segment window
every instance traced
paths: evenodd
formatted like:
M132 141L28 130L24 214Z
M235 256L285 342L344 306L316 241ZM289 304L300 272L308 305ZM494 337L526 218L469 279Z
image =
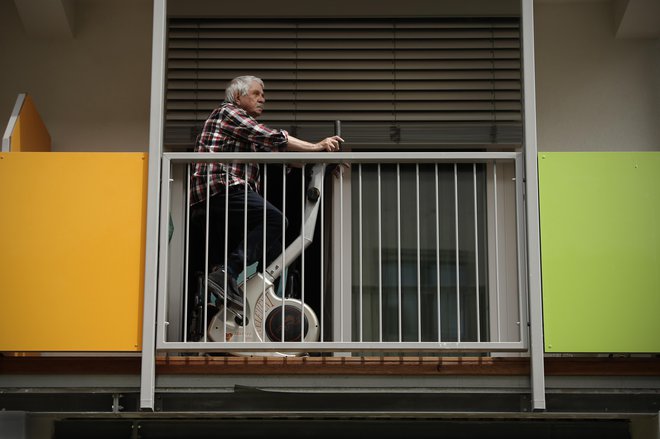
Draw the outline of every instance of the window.
M353 172L352 190L353 232L353 311L362 314L362 318L353 320L353 339L364 341L483 341L488 339L488 300L486 198L486 165L421 164L423 165L362 165L360 170Z
M487 146L520 144L522 134L519 18L473 18L321 20L170 19L169 33L166 144L178 148L189 148L206 117L224 98L224 86L235 76L250 74L264 78L268 102L262 119L269 124L287 129L298 137L313 140L332 134L334 120L342 120L344 135L353 147L392 148L417 146L466 145Z

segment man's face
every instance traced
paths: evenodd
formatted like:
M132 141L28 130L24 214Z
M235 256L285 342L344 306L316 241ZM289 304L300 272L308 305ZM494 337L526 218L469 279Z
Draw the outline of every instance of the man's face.
M262 113L265 100L263 88L257 81L253 81L249 87L247 95L242 96L238 95L236 98L236 102L238 106L246 111L250 115L256 118Z

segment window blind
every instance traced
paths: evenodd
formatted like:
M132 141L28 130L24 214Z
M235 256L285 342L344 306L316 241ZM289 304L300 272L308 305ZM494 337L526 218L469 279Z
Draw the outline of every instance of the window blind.
M167 145L191 148L197 133L212 110L222 102L226 85L234 77L248 73L264 79L267 103L261 120L269 125L286 129L296 136L313 142L333 133L333 120L342 120L343 135L351 145L380 148L414 146L468 145L488 146L520 143L522 134L521 113L521 72L519 19L497 17L469 18L402 19L308 20L170 18L169 29L165 141Z

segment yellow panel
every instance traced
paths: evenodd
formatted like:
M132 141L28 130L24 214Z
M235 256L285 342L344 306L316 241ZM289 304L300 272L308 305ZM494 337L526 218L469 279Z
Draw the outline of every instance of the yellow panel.
M14 130L11 135L11 152L46 152L51 150L51 138L30 96L26 96L15 125Z
M147 184L147 155L139 153L37 153L0 153L0 347L0 351L138 351L141 346L143 279Z

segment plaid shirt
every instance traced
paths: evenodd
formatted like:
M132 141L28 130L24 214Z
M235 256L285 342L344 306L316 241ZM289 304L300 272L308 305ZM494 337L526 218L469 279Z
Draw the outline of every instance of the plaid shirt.
M288 133L284 130L271 129L259 123L242 109L234 104L225 102L213 111L205 123L202 133L198 136L195 151L200 152L269 152L274 149L281 150L288 144ZM207 171L210 175L210 195L214 195L229 186L247 183L252 190L259 191L260 185L259 165L255 163L242 163L232 162L227 164L217 163L196 163L194 172L191 178L191 205L201 202L206 200L207 188Z

